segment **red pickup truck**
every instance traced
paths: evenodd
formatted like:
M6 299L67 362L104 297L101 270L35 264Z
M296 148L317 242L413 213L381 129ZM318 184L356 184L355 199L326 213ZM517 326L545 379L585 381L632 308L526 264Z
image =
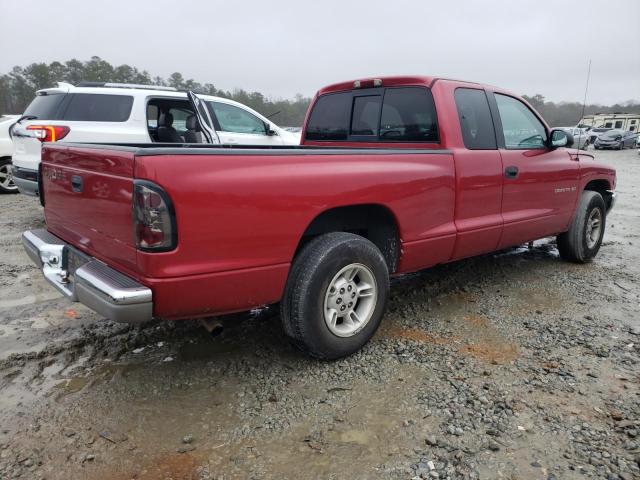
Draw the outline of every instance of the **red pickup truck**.
M40 188L48 230L31 230L22 235L25 249L50 282L65 295L116 321L210 317L280 302L283 330L302 351L319 358L337 358L359 350L373 335L381 321L389 293L389 277L555 235L562 258L585 263L597 254L604 234L606 215L615 202L615 170L596 163L591 155L571 149L572 139L564 130L550 129L526 101L504 90L474 83L427 77L394 77L343 82L320 90L309 107L300 147L236 148L195 145L99 145L52 143L44 146Z

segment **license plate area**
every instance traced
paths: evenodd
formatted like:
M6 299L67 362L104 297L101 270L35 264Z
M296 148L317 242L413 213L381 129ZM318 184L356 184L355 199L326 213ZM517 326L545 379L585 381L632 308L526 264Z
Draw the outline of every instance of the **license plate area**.
M76 270L88 262L91 261L91 257L79 251L74 248L69 246L65 246L64 251L64 269L67 271L68 275L73 275Z

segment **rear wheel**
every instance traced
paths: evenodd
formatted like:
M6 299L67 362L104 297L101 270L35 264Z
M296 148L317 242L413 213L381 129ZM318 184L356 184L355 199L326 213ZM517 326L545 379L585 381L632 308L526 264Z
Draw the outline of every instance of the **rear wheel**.
M296 346L306 354L323 359L335 359L352 354L368 342L378 328L385 310L389 291L389 273L383 255L375 245L366 239L357 235L339 232L321 235L308 243L297 256L291 268L281 309L284 331Z
M17 186L14 184L11 173L11 169L12 163L10 158L2 158L0 161L0 192L5 193L17 193L18 191Z
M594 191L584 191L582 195L570 229L566 232L558 235L557 240L558 249L561 257L566 260L578 263L586 263L595 257L599 250L604 235L606 222L605 203L601 195Z

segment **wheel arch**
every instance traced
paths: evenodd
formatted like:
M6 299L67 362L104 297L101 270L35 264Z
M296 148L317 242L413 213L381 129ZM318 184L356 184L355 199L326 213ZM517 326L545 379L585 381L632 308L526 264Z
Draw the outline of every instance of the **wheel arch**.
M600 193L604 199L607 210L609 209L612 201L612 196L611 185L608 179L595 179L588 182L584 187L584 191L594 191Z
M334 232L347 232L356 234L368 239L379 248L387 264L390 273L396 272L398 266L400 254L400 232L397 218L389 208L380 204L369 203L332 207L321 212L309 223L298 241L294 257L299 253L302 247L312 239L322 234Z

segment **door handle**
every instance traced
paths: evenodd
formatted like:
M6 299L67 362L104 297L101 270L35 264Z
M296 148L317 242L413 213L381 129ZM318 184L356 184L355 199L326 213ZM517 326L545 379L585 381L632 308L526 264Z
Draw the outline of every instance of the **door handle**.
M82 177L78 175L73 175L71 178L71 182L72 190L75 192L82 192L83 188L83 184Z
M505 177L508 178L517 178L518 176L518 171L519 173L518 167L514 166L509 166L505 168Z

